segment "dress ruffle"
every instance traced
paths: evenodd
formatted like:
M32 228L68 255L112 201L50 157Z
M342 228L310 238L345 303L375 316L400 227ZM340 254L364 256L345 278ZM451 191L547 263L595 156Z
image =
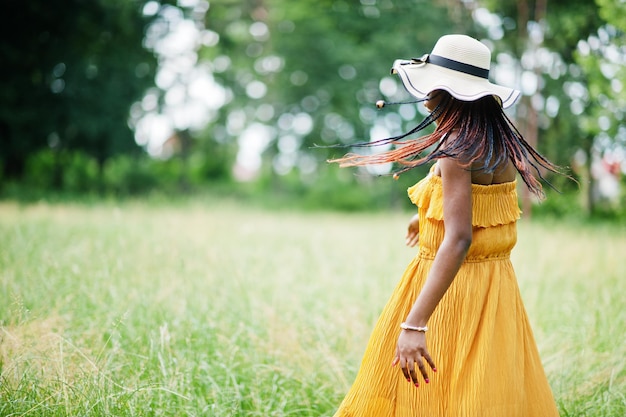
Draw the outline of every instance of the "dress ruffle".
M520 218L521 212L518 205L516 189L516 181L506 183L487 185L472 184L472 226L477 227L489 227L507 224L515 222ZM408 194L411 201L421 209L426 209L426 217L435 220L443 221L443 196L442 179L431 170L430 174L424 179L408 189Z

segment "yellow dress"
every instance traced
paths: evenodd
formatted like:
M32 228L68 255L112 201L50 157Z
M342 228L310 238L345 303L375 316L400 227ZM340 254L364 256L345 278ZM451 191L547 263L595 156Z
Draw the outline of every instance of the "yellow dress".
M408 266L374 328L355 381L334 417L551 417L559 415L540 360L510 259L510 253L516 242L516 222L520 215L515 182L492 185L472 185L473 211L473 240L466 259L456 277L429 320L426 336L428 349L437 367L437 373L429 372L430 384L421 381L419 388L406 381L399 367L392 367L401 322L405 319L424 283L444 234L441 178L432 172L428 176L408 190L411 199L418 207L420 219L419 252Z

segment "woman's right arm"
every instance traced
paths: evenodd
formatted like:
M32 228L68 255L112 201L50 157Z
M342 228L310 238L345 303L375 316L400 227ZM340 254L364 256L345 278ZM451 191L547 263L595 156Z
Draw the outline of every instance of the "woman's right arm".
M453 281L464 260L472 240L472 212L471 173L452 159L443 159L438 162L441 170L443 197L443 218L445 229L444 237L433 262L426 281L405 321L409 325L415 327L424 327L441 299ZM426 383L428 378L423 359L435 370L435 366L426 347L426 338L424 332L403 330L400 334L393 364L399 364L406 378L417 386L418 382L415 367L416 363Z

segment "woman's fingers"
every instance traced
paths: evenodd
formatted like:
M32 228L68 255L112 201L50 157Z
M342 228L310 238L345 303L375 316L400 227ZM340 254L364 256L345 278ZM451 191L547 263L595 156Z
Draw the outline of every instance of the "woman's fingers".
M410 381L411 379L410 373L408 367L408 361L401 359L400 360L400 365L404 376L407 381Z
M417 373L415 369L416 362L413 361L411 360L410 359L408 367L409 365L409 367L411 379L414 385L418 388L419 384ZM418 364L420 362L418 361L417 361Z
M400 353L398 347L396 347L396 353L394 358L392 362L392 366L395 367L400 361Z
M394 367L399 363L399 359L400 360L398 355L396 353L396 355L393 360L392 363L392 367Z
M406 245L410 247L412 247L416 246L419 240L419 233L411 233L413 234L408 234L406 237Z
M423 355L424 358L427 362L431 368L434 372L437 372L436 366L435 366L434 362L428 353L427 353Z
M426 383L429 383L429 379L428 375L426 371L426 368L423 361L421 359L423 358L418 358L418 360L416 362L420 372Z
M419 360L415 361L409 358L410 359L400 359L400 363L401 369L405 379L409 382L413 383L417 388L419 385L418 373L416 371L416 367L419 367L421 373L424 375L422 369L424 366ZM427 383L428 381L427 374L424 378Z
M419 356L414 360L410 358L403 359L398 356L394 359L392 365L399 363L401 364L401 369L405 378L408 382L412 382L417 388L419 385L418 374L416 370L416 367L426 383L430 382L426 367L424 363L424 359L435 373L437 370L433 361L429 354L427 353L422 356Z

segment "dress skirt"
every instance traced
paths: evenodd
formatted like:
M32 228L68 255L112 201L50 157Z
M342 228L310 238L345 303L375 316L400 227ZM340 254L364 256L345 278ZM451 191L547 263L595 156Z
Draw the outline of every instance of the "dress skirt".
M516 242L516 222L520 215L515 182L492 185L472 185L473 211L473 240L464 263L428 322L429 330L426 335L428 349L437 367L436 374L429 370L430 384L421 381L419 388L406 381L399 367L392 367L400 326L408 314L424 283L444 234L441 178L432 173L409 190L409 196L418 207L420 218L420 233L419 252L406 269L380 316L371 336L355 381L337 411L334 417L555 417L558 412L541 362L510 259L510 253Z

